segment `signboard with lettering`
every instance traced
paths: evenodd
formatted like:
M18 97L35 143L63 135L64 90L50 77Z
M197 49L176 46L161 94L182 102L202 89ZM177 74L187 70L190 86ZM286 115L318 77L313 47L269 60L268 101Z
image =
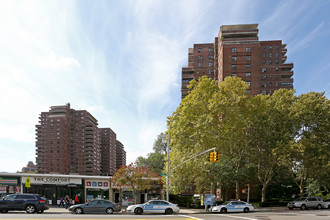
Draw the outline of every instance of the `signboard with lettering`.
M85 186L86 188L90 188L105 189L105 190L109 189L109 181L99 180L86 180L85 182Z
M82 184L82 179L77 179L61 177L29 177L31 185L39 185L48 184L59 185L63 185ZM26 184L26 180L28 177L22 177L22 182Z
M19 185L18 180L18 178L10 177L0 177L0 186L5 185Z

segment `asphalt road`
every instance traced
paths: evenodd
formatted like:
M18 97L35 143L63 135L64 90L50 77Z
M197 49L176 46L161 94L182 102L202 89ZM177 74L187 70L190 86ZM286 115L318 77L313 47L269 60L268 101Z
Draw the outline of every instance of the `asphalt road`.
M217 214L213 213L185 214L165 215L153 214L133 215L135 214L118 213L109 215L103 214L87 214L79 215L68 213L48 213L46 212L42 214L27 214L24 212L16 212L0 213L0 219L23 220L29 219L30 220L41 220L52 219L61 220L78 219L95 220L100 219L123 220L128 220L132 219L145 220L167 219L172 220L236 220L282 220L330 220L330 209L326 210L308 210L304 211L298 210L285 210L273 212L262 212L240 213L235 213Z

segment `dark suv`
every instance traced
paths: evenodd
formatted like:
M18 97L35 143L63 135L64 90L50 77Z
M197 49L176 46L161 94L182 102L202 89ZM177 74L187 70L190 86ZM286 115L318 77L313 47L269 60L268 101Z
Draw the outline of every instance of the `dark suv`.
M39 213L43 213L45 209L46 210L49 209L48 201L47 199L36 194L13 194L5 196L3 199L0 200L0 211L1 213L5 213L9 211L10 210L24 210L29 214L35 213L35 212Z

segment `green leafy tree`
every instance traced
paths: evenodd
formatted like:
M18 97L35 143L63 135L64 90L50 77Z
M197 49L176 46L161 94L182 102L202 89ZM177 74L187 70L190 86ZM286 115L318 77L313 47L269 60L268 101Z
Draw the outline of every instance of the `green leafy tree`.
M191 90L188 96L185 97L176 111L168 119L168 126L167 137L169 137L171 150L170 155L170 170L195 155L210 148L218 146L218 141L219 129L213 125L216 119L212 113L210 106L210 101L212 97L219 89L217 83L213 80L205 77L201 77L198 82L194 80L192 81L190 86ZM181 193L187 184L193 184L196 188L197 192L203 193L210 189L210 172L211 164L207 160L207 155L197 158L186 163L172 172L170 176L171 184L171 189L176 193Z
M132 163L127 166L122 166L115 174L112 179L113 183L120 188L123 186L128 186L132 191L135 198L135 202L138 203L138 196L135 196L142 190L149 189L154 185L160 185L161 183L161 179L159 175L146 166L138 166L135 162L135 164Z
M146 158L141 156L136 159L136 163L140 166L149 166L154 171L159 174L163 171L165 162L164 158L166 153L166 148L165 135L166 134L162 133L158 135L156 140L155 140L153 148L154 152L148 153L148 154Z
M281 169L281 167L287 163L289 155L292 153L293 129L292 107L295 101L294 91L290 90L281 89L274 92L273 96L265 95L261 95L253 96L254 102L254 115L252 118L253 124L253 128L250 133L250 142L251 140L250 155L251 161L255 164L257 171L257 177L262 186L262 196L261 201L265 203L267 188L268 187L275 174Z
M296 132L294 148L295 149L295 153L292 158L292 165L290 168L294 176L295 182L299 188L300 192L300 196L303 196L306 185L309 178L313 179L321 185L326 188L327 192L330 188L330 149L329 144L330 136L329 138L330 125L329 121L330 115L330 102L324 95L324 93L311 92L303 94L298 97L293 109L295 121L295 128Z

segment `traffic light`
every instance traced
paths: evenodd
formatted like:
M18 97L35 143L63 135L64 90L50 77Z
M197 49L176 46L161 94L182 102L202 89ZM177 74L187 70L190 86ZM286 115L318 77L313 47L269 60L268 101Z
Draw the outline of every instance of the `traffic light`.
M209 160L210 162L214 162L214 153L216 152L211 152L209 155Z
M214 154L214 160L212 161L217 162L219 161L219 153L215 152L214 152L213 156Z

